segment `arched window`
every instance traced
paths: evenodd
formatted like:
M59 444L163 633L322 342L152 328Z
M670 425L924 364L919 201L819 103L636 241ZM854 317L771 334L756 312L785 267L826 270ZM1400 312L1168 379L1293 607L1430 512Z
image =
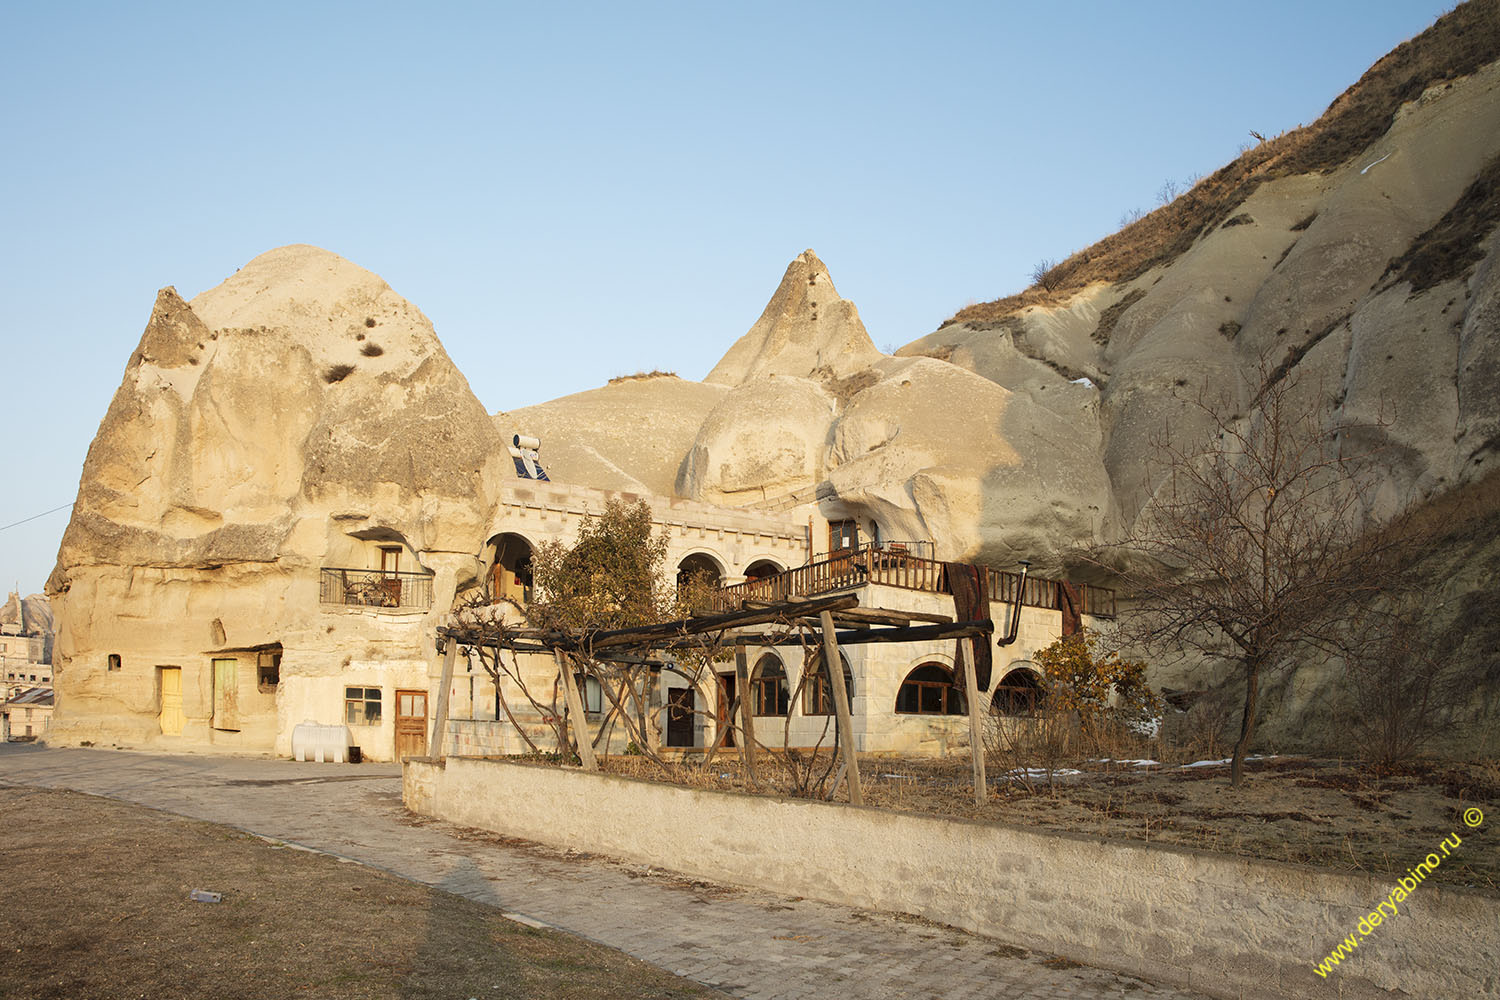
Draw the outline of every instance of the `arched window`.
M757 661L750 681L751 707L753 716L764 716L785 717L789 710L789 695L784 667L779 658L773 653L766 653Z
M1003 716L1029 716L1034 714L1045 702L1045 690L1040 675L1030 668L1017 668L1009 671L996 686L991 700L991 713Z
M954 680L952 672L941 663L929 662L920 665L911 671L903 682L899 690L895 709L897 713L913 714L961 715L967 712L962 693L953 686Z
M831 683L831 677L825 668L823 655L820 650L807 664L805 668L809 672L803 686L802 713L808 716L823 716L835 714L835 701ZM852 708L855 692L852 672L846 658L841 651L839 656L845 681L845 688Z
M506 533L492 538L493 559L489 582L492 602L497 603L503 600L509 600L524 606L531 600L533 587L533 551L529 542L518 534Z

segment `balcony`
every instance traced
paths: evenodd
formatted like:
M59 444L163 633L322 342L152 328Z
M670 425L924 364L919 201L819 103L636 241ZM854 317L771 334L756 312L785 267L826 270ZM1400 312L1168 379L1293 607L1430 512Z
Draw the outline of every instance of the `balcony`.
M329 605L371 607L395 610L424 610L431 607L433 600L433 576L429 573L420 573L323 567L320 572L320 604Z
M827 558L765 578L721 588L722 610L737 609L747 600L783 601L790 597L814 596L872 584L951 595L945 563L914 554L900 543L887 543L840 551ZM1063 605L1059 581L1027 576L1021 596L1022 605L1059 611ZM1081 613L1099 617L1115 617L1115 594L1112 589L1076 584ZM990 600L1014 604L1022 582L1019 574L988 569Z

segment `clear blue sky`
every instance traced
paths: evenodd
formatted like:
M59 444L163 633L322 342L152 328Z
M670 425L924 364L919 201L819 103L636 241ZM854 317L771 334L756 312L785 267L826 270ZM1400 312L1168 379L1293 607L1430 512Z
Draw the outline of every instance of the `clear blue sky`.
M0 526L74 500L82 460L162 285L195 296L261 252L290 242L316 243L376 272L425 312L487 410L510 409L599 385L614 375L659 367L699 379L755 319L794 255L815 248L882 348L925 335L961 306L1020 290L1037 259L1063 256L1114 230L1125 210L1150 207L1163 181L1209 172L1234 157L1252 129L1269 135L1312 120L1380 55L1428 26L1450 0L1217 3L734 4L704 3L424 4L349 3L153 4L6 3L0 10L0 274L4 480ZM41 590L68 516L65 510L0 533L0 589Z

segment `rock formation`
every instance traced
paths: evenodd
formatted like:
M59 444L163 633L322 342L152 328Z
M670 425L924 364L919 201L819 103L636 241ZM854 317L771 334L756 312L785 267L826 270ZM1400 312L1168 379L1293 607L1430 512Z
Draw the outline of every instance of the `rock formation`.
M792 261L758 321L731 348L707 376L704 382L733 386L755 378L783 374L835 378L855 374L881 357L861 322L854 304L838 296L826 268L810 248Z
M844 520L889 539L932 541L938 557L1005 565L1026 556L1045 574L1090 575L1082 550L1129 529L1159 483L1149 463L1159 434L1192 443L1207 431L1195 401L1212 392L1243 406L1262 371L1295 376L1322 419L1361 425L1359 445L1385 455L1382 504L1389 509L1485 484L1500 450L1500 2L1475 0L1380 62L1314 125L1262 143L1163 208L1065 261L1024 294L972 308L885 358L812 250L793 260L762 314L700 384L661 374L628 380L489 418L420 313L375 276L315 247L287 247L264 255L190 304L165 288L85 463L77 504L48 590L59 599L60 704L54 732L121 696L105 665L113 642L150 651L163 621L193 621L200 649L280 647L305 676L350 669L310 634L318 627L309 568L363 564L371 545L394 545L434 574L437 608L473 578L499 484L510 473L505 439L518 432L543 438L543 460L556 481ZM1474 623L1496 619L1493 545L1452 557L1436 604L1465 635L1489 635ZM374 664L386 639L374 625L359 634ZM296 692L283 690L277 711L297 713ZM141 686L123 694L144 706L155 694Z
M111 652L157 650L168 665L172 650L279 647L307 673L335 671L346 665L318 641L318 566L369 567L369 548L384 543L405 552L405 570L432 570L440 594L473 577L497 478L510 464L492 423L436 339L429 321L376 276L322 249L293 245L261 255L219 286L185 303L173 288L164 288L85 461L76 505L48 588L60 605L58 736L77 726L152 724L150 672L130 671L135 687L122 695L144 720L103 718L119 707L124 682L109 676ZM289 693L267 711L298 712L296 698ZM372 656L383 644L378 629L366 637ZM168 634L176 621L203 634Z

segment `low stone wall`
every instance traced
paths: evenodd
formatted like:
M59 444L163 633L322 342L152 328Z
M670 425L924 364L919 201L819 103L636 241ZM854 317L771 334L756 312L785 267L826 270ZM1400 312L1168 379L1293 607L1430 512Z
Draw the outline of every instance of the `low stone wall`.
M453 758L443 762L409 759L404 772L404 802L417 813L565 848L607 854L704 878L873 909L909 913L1036 950L1228 998L1443 996L1500 997L1500 899L1424 883L1325 980L1313 967L1390 893L1392 886L1370 877L1172 848L1116 844L1093 838L828 803L706 791L544 766ZM1466 849L1490 849L1485 832L1458 828Z

